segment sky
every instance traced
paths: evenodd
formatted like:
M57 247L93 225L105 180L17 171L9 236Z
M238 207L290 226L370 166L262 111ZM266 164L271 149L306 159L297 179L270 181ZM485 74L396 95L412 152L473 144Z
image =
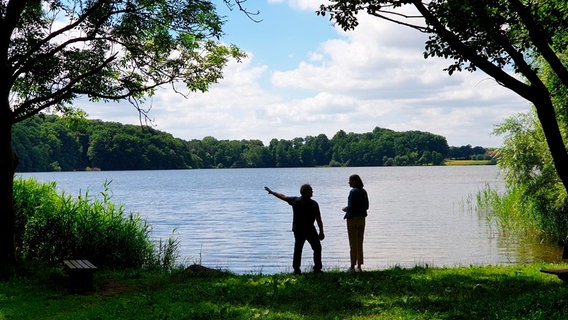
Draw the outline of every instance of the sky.
M423 55L426 36L415 30L384 21L364 14L359 16L359 26L353 31L345 32L331 22L328 17L317 16L315 12L324 0L268 0L248 1L243 4L251 11L259 11L255 22L238 10L229 10L221 0L215 0L219 11L225 18L223 43L236 45L248 54L240 63L231 61L224 71L224 78L214 85L205 93L192 93L186 98L167 87L161 88L150 101L152 107L150 113L154 128L185 140L202 139L207 136L222 140L259 139L267 146L271 139L290 139L325 134L330 139L339 131L359 133L370 132L376 127L400 131L418 130L445 136L450 146L465 146L500 147L504 138L493 134L494 127L512 115L530 110L530 104L480 71L455 73L451 77L443 70L450 63L442 59L425 59ZM126 102L120 104L106 103L77 105L88 113L89 118L131 124L140 124L137 111Z

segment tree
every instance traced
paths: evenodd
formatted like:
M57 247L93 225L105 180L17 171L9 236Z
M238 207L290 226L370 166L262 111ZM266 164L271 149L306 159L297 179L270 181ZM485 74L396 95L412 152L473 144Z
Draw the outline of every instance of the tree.
M522 223L518 225L544 238L567 245L566 232L568 225L568 195L561 182L556 171L545 141L543 130L533 108L532 112L519 114L506 120L495 129L495 133L504 136L504 144L499 150L499 164L503 171L507 190L501 197L503 203L512 203L514 208L508 208L506 212L511 212L504 218L517 217L522 218ZM565 140L568 132L568 89L562 86L557 76L544 64L540 71L540 75L550 89L555 91L553 103L558 117L561 132Z
M328 138L325 134L319 134L319 136L306 138L306 144L313 146L314 162L315 160L316 165L322 166L323 165L328 165L331 159L331 154L330 150L331 148L331 144Z
M375 17L412 28L429 35L425 45L425 57L442 57L453 61L445 70L450 74L464 70L472 72L480 69L493 78L499 83L532 103L535 107L537 115L543 129L549 151L554 162L554 166L565 189L568 190L568 154L559 127L553 102L557 93L546 85L539 75L539 67L535 59L539 56L545 65L557 75L559 85L563 88L568 88L568 69L562 62L560 57L565 54L568 40L568 2L552 0L436 0L425 2L418 0L330 0L331 4L321 6L318 15L327 15L345 30L351 30L358 26L357 13L364 12ZM413 7L418 14L409 16L402 9ZM507 71L511 66L513 73ZM521 75L521 79L514 75Z
M96 102L128 100L137 110L142 119L146 120L149 109L144 107L145 98L152 95L159 86L170 84L174 91L184 94L193 91L205 91L222 77L222 69L230 59L241 59L244 55L237 47L221 45L218 40L222 34L223 18L218 15L213 4L206 0L78 0L72 1L50 0L0 0L0 108L0 203L2 211L0 218L0 276L8 276L14 269L15 263L13 187L14 175L19 160L12 147L12 125L46 111L73 112L72 102L81 96ZM242 6L243 0L222 0L229 6L235 6L249 14ZM181 82L185 87L179 88Z

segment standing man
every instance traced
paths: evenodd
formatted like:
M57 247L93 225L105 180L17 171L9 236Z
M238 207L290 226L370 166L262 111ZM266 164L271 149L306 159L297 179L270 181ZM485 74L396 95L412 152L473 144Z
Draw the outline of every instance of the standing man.
M312 199L313 193L312 187L308 184L303 184L300 189L301 197L289 197L280 193L274 192L269 188L265 186L265 190L269 193L291 205L293 209L293 223L292 230L294 233L295 241L293 259L293 268L295 274L301 274L301 262L302 252L305 241L309 242L313 251L314 266L313 269L316 274L322 271L322 247L320 241L325 238L323 228L323 224L318 203ZM319 235L313 223L316 221L319 229Z

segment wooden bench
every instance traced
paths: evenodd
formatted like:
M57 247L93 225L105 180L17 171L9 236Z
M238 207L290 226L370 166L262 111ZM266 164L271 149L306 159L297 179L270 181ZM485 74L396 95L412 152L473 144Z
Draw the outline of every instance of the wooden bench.
M544 273L556 275L558 278L564 281L568 282L568 268L560 268L556 269L545 269L539 270Z
M69 283L68 287L70 292L77 293L81 293L94 290L93 283L93 276L97 268L97 267L87 260L64 260L64 269L69 276Z

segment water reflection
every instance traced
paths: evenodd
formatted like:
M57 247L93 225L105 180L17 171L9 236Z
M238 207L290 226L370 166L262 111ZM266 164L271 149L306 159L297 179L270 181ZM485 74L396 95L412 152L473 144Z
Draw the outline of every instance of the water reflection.
M518 264L538 262L545 262L558 263L562 262L562 258L563 248L551 243L546 243L539 239L525 236L513 235L500 235L498 238L498 247L502 255L510 257L510 264Z

